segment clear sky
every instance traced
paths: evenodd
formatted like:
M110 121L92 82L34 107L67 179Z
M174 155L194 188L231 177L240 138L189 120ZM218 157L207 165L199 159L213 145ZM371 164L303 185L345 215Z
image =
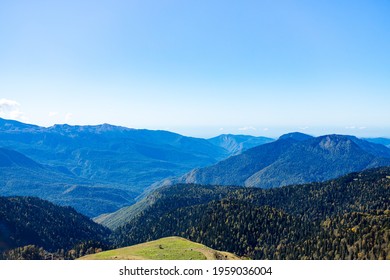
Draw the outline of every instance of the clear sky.
M300 131L314 134L335 133L352 134L360 136L390 136L390 0L317 0L267 0L241 1L219 0L138 0L42 1L0 0L0 116L46 126L56 123L83 124L108 123L136 128L167 129L187 135L205 137L228 133L274 136L291 131Z

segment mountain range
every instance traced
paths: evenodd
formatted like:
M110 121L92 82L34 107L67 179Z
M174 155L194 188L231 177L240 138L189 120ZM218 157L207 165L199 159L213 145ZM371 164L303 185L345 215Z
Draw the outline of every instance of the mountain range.
M47 128L25 124L14 121L0 119L0 147L17 151L42 164L57 166L68 169L70 173L80 177L102 183L108 183L112 186L141 193L143 189L156 181L167 177L181 174L195 167L204 166L214 163L223 158L227 157L228 153L223 148L215 146L204 139L192 138L165 131L138 130L105 124L93 126L79 126L57 125Z
M103 213L113 212L127 205L133 204L136 198L150 185L164 178L181 175L196 167L207 166L240 151L264 141L271 141L273 139L249 136L223 136L219 141L188 137L166 131L139 130L105 124L93 126L79 126L57 125L47 128L0 118L0 195L12 195L35 196L43 198L61 205L68 205L93 218ZM232 143L227 147L226 142Z
M382 145L369 142L352 136L336 135L329 135L314 137L300 133L290 133L282 136L276 141L252 148L238 155L230 157L211 166L195 169L180 178L175 182L187 183L221 185L231 185L269 188L302 183L325 181L348 173L376 167L390 165L390 149Z
M378 141L386 145L385 139L359 139L353 136L337 135L328 135L316 137L300 133L283 134L277 141L270 138L227 134L208 139L188 137L167 131L156 131L141 129L134 129L106 124L90 126L55 125L47 128L4 119L0 119L0 195L11 196L18 195L39 197L61 205L71 206L81 213L90 217L116 216L116 211L127 211L127 206L140 207L136 202L141 200L148 193L165 185L181 183L228 185L269 188L293 184L323 181L349 173L375 167L390 165L390 149L381 144L373 143Z

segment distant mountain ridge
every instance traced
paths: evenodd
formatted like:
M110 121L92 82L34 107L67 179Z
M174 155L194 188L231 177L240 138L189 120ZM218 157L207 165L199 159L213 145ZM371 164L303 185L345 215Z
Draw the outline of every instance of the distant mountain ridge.
M196 167L205 166L215 163L221 159L228 157L229 153L223 148L212 144L204 139L189 137L166 131L155 131L143 129L133 129L106 124L93 126L81 126L57 125L47 128L22 123L15 121L0 119L0 147L17 151L41 164L56 166L63 166L76 176L96 182L108 183L113 187L140 193L151 184L167 177L181 175Z
M22 123L22 122L0 118L0 130L14 131L23 131L32 130L32 131L40 129L40 127L36 125Z
M86 215L93 217L106 213L114 212L122 207L130 205L150 191L161 186L182 183L252 186L267 188L293 184L323 181L349 173L373 167L390 165L390 149L382 145L369 142L352 136L330 135L315 137L297 132L282 135L276 142L269 138L240 135L222 135L209 139L188 137L167 131L155 131L143 129L135 129L107 124L82 126L56 125L47 128L0 118L0 195L24 195L37 196L62 205L69 205Z
M108 185L104 185L77 177L65 168L46 166L38 163L18 152L7 149L0 148L0 195L7 196L36 196L50 201L60 205L65 205L73 207L85 215L92 217L99 215L103 213L115 211L120 208L133 203L137 194L133 192L119 189L112 188Z
M36 196L63 205L69 205L86 215L93 217L104 213L113 212L124 206L133 204L136 197L143 193L145 189L156 182L168 178L180 176L197 167L207 166L256 144L273 139L249 136L227 136L237 146L227 149L222 141L213 144L213 140L189 137L166 131L127 128L108 124L77 126L64 124L51 126L47 128L0 118L0 195L21 195Z
M309 139L314 138L313 136L306 134L298 132L292 132L283 135L279 137L279 140L292 139L299 141L304 141Z
M208 139L209 142L217 146L219 146L227 150L231 156L239 154L251 148L274 141L274 139L265 137L258 137L246 135L223 134L216 137Z
M181 177L177 182L186 183L248 186L268 188L294 184L323 181L349 173L375 167L390 165L390 150L382 145L369 142L352 136L338 135L328 135L317 137L302 134L292 133L280 137L277 141L262 145L248 150L239 155L231 157L211 166L194 170Z
M364 140L374 143L379 144L381 144L389 148L390 148L390 139L381 137L382 138L364 138Z

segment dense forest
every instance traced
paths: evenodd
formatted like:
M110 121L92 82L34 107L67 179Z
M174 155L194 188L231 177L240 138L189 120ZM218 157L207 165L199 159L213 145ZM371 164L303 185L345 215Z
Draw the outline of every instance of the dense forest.
M89 250L91 252L101 249L105 249L109 248L108 244L106 240L111 231L106 228L93 222L87 217L78 213L71 207L64 207L55 205L47 201L32 197L0 197L0 253L3 252L2 258L11 259L31 259L64 258L71 259L79 256Z
M289 215L279 210L266 206L259 207L240 202L223 200L219 202L214 202L204 205L186 208L181 208L160 218L138 221L152 224L158 220L159 224L147 227L125 227L126 234L121 235L125 239L119 239L119 247L132 242L138 243L146 240L153 240L162 236L178 235L206 245L219 250L223 250L256 259L385 259L390 257L388 247L390 236L390 213L381 211L369 213L350 213L327 219L321 222L310 222L295 216Z
M337 179L325 182L270 189L182 184L160 188L151 193L137 204L120 214L128 216L120 220L122 225L117 224L112 231L96 223L69 207L61 207L40 199L28 197L0 197L0 257L4 259L74 259L84 255L145 242L169 236L180 236L205 245L217 250L232 252L240 256L255 259L390 259L390 167L369 170L350 174Z
M126 224L116 229L111 237L116 246L126 246L166 236L177 235L206 245L218 250L223 250L256 259L390 259L390 168L380 168L352 174L328 182L293 186L266 190L250 188L226 188L221 192L221 187L189 185L179 185L159 191L159 199L141 212ZM171 191L176 195L170 196ZM208 201L206 197L213 197Z

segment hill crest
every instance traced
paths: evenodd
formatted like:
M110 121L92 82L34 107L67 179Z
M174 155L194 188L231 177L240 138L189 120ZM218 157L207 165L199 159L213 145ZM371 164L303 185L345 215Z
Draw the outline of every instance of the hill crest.
M202 244L196 243L181 237L172 236L131 246L103 252L91 255L86 255L78 260L239 260L240 258L231 253L214 250Z

